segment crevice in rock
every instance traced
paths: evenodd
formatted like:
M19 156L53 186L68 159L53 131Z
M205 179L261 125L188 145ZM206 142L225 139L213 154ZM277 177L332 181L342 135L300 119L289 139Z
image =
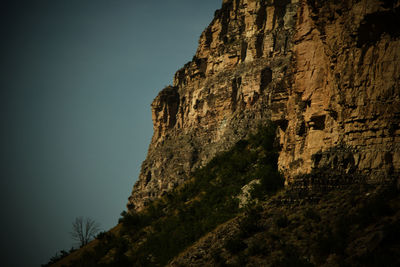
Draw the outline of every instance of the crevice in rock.
M199 58L195 56L193 58L193 62L195 63L197 68L199 71L199 73L203 75L205 73L207 66L207 58Z
M278 27L283 27L284 20L283 19L286 13L286 6L292 1L288 0L280 0L282 1L278 1L275 3L276 11L274 15L276 16L275 19L275 20L278 25Z
M280 120L275 121L275 124L284 132L286 132L286 130L288 126L288 120L284 119L280 119Z
M200 110L202 109L204 104L204 100L200 99L201 100L197 99L196 100L196 101L193 107L193 109L196 109L194 110L200 109Z
M146 176L145 185L146 187L147 185L150 181L152 176L151 173L151 171L148 171Z
M313 166L313 168L317 168L322 158L322 154L320 153L317 153L313 154L311 158L312 158Z
M247 49L248 45L246 41L243 40L241 44L241 61L244 62L246 58L247 54Z
M306 132L306 128L304 120L302 120L301 123L299 123L296 127L296 135L300 136L304 136L304 135Z
M395 134L396 130L400 129L400 125L396 124L391 124L389 127L389 135L393 137L395 136Z
M212 30L210 26L206 29L205 34L205 43L207 47L211 47L210 46L212 42Z
M232 82L232 91L231 95L232 111L236 110L237 104L237 97L238 89L240 88L242 80L241 77L236 77L238 78L234 78Z
M261 92L263 92L271 82L272 80L272 71L268 66L261 71L260 93Z
M387 11L377 12L370 14L366 15L359 27L357 31L357 47L360 48L364 45L371 45L375 43L380 40L382 34L385 33L389 34L392 38L396 38L400 36L400 6L393 11Z
M265 25L267 13L266 12L266 6L264 1L261 1L261 6L257 13L256 22L257 30L259 30L263 29L264 25Z
M259 58L263 56L263 46L264 36L265 35L261 34L259 36L258 34L255 45L256 51L256 57Z
M338 118L338 112L334 110L329 110L329 114L336 122Z
M326 115L315 115L317 116L312 116L310 121L309 124L312 129L317 130L321 130L325 129L325 121Z
M384 157L385 159L386 164L392 164L393 162L393 157L392 153L388 152L386 152Z
M219 35L219 39L225 43L228 41L227 35L228 31L229 22L230 18L230 12L233 8L233 2L225 2L222 7L217 14L217 17L220 18L221 26L221 30Z

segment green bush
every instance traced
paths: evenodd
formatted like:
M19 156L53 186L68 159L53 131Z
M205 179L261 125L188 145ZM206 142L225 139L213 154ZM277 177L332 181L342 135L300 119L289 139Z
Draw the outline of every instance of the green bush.
M285 245L282 249L283 254L282 258L274 262L272 262L271 266L276 267L295 267L293 266L300 267L312 267L314 266L309 260L302 257L298 253L298 249L295 247L289 245Z
M282 215L278 217L275 221L276 225L280 228L284 228L288 226L289 225L289 221L286 215Z
M225 244L224 247L232 254L237 254L247 248L247 246L240 237L233 237L235 238L228 239Z
M227 266L225 262L225 260L221 255L221 251L219 250L215 251L213 251L211 255L213 259L215 264L216 264L216 266L224 267Z
M58 252L53 256L50 259L48 263L40 265L43 267L51 266L55 263L59 261L67 256L71 253L75 251L77 249L71 248L68 252L64 250L62 250Z
M263 255L265 256L269 254L269 250L266 242L267 242L266 240L262 239L256 239L249 244L248 253L250 256L259 255Z
M260 217L261 207L257 206L256 207L250 208L244 213L244 217L240 223L239 228L240 229L240 233L239 234L241 238L246 238L262 230L262 226L261 228L259 224Z
M321 221L321 217L320 216L314 209L310 208L309 208L304 212L304 216L309 219L313 220L317 222L320 222Z

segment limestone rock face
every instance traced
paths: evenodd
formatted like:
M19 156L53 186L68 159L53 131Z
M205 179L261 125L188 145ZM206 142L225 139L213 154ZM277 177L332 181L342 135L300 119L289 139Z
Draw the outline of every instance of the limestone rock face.
M302 2L299 7L293 51L294 62L293 81L286 107L286 118L289 122L287 130L281 137L283 149L280 155L280 167L290 179L298 174L310 172L314 168L323 168L340 169L347 173L353 171L365 174L371 179L379 182L400 169L400 130L400 31L393 28L400 23L399 1L372 1L328 1L324 4L314 1Z
M224 0L221 9L216 11L214 19L201 35L197 51L193 59L175 74L174 84L162 90L152 103L154 134L138 180L129 199L128 208L140 210L155 198L183 183L194 169L204 165L217 153L231 147L236 141L245 137L258 125L270 119L278 125L278 137L281 147L279 166L290 184L299 174L309 173L314 169L331 168L345 172L358 172L368 174L376 180L381 180L400 171L400 37L399 1L368 0L356 1L268 0Z

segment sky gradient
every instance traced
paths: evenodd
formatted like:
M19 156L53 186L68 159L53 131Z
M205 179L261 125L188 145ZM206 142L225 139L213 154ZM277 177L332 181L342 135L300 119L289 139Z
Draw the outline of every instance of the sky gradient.
M141 163L145 158L152 133L150 103L161 89L172 82L173 74L192 58L196 50L199 36L212 19L215 10L221 7L222 0L151 0L147 1L125 0L48 0L28 1L8 0L0 3L0 60L1 172L0 197L2 213L1 228L1 266L40 266L61 249L69 250L74 244L69 234L73 220L80 215L90 217L100 223L103 230L107 230L116 224L139 173Z

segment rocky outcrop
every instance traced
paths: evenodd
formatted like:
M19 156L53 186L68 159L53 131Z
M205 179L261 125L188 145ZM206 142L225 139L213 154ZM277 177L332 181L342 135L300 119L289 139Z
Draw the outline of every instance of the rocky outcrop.
M400 94L400 46L399 31L392 28L400 22L399 3L395 1L327 1L323 3L318 1L303 1L299 7L293 51L295 64L293 82L287 103L286 118L289 122L287 131L280 136L283 147L280 157L280 167L290 177L294 177L298 174L309 173L313 169L326 168L347 172L357 171L366 174L370 180L380 181L385 179L394 172L398 172L400 167Z
M366 174L371 180L381 181L400 171L400 46L399 29L399 1L364 0L360 1L337 1L287 0L283 1L235 0L224 0L221 9L215 12L215 18L200 37L198 50L192 60L175 74L174 84L161 91L152 104L154 134L138 180L129 199L128 208L140 210L150 201L186 181L192 170L205 164L217 153L231 147L236 141L245 137L258 125L270 119L278 125L280 148L279 166L287 178L287 183L292 183L300 175L309 173L316 169L334 169L345 173L354 172Z
M199 41L199 47L192 61L188 63L175 74L173 86L164 88L152 103L154 133L147 157L143 163L139 179L135 185L127 207L138 209L143 208L149 200L161 195L186 180L193 169L205 164L217 153L228 149L238 140L244 137L259 124L270 118L272 109L284 111L285 105L285 93L290 83L290 72L288 68L292 59L291 49L297 4L283 1L275 4L262 1L224 1L221 9L216 11L214 20L202 34Z

